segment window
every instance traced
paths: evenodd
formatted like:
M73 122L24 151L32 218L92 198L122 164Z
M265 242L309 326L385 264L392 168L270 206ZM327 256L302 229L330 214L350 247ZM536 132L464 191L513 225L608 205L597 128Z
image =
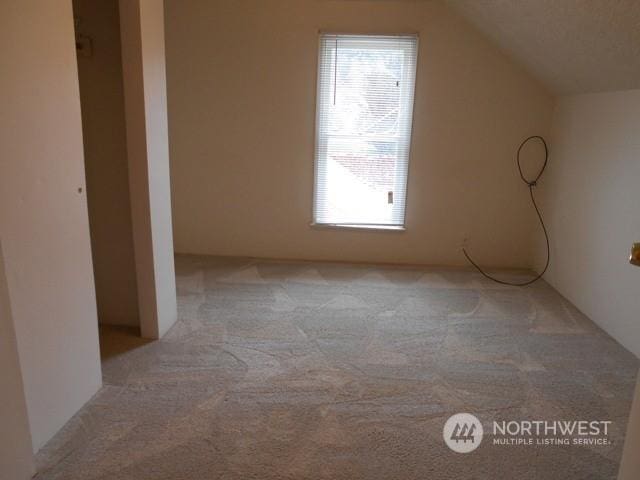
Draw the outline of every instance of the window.
M405 206L418 40L416 36L373 36L321 34L320 39L315 162L314 224L362 227L400 228L404 226Z

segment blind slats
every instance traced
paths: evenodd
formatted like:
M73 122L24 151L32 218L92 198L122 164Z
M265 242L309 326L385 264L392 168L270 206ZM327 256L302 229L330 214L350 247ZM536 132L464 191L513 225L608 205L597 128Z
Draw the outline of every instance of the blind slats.
M404 226L404 219L417 52L417 36L377 36L321 34L320 38L315 166L314 222L318 224Z

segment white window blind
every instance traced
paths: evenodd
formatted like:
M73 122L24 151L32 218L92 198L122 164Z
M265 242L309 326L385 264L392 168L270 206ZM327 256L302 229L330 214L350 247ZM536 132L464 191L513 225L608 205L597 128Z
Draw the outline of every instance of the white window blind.
M315 162L314 219L315 224L373 227L404 227L405 206L418 40L417 36L382 36L321 34L320 39Z

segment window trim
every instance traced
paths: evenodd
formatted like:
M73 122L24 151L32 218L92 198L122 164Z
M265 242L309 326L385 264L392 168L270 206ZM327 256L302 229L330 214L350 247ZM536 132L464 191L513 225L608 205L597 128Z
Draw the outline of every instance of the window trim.
M389 232L405 232L407 229L405 225L368 224L353 224L331 223L320 223L312 222L309 227L316 229L334 229L345 230Z
M317 229L331 229L379 232L405 232L407 229L406 212L409 194L409 176L413 139L413 131L415 112L415 91L417 90L419 54L420 50L419 33L415 31L407 32L382 33L370 32L342 32L319 30L317 43L316 82L314 97L315 112L314 145L313 151L312 204L310 228ZM402 219L402 224L367 224L316 222L317 204L317 191L318 163L315 157L315 153L320 136L320 111L318 103L319 99L319 87L321 80L321 67L320 67L322 39L324 35L349 36L395 37L415 37L416 51L413 100L411 104L411 125L409 130L410 140L407 145L407 153L406 172L404 181L405 185L405 201Z

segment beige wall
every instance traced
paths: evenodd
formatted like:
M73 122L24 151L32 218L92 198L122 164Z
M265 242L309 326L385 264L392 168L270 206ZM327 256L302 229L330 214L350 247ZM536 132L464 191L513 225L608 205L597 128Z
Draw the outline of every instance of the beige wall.
M165 51L164 46L164 13L162 0L120 0L120 17L128 154L136 268L139 297L140 321L142 335L149 338L160 338L173 324L177 318L171 211L166 95Z
M78 56L78 66L81 100L86 177L93 260L99 321L110 324L139 325L138 305L130 204L122 75L118 2L111 0L73 0L74 14L79 21L78 32L92 38L92 56Z
M480 262L487 265L530 266L534 235L538 235L536 220L513 159L520 140L531 134L547 134L553 98L463 21L436 2L277 0L166 0L167 57L172 183L176 252L273 257L464 265L460 247L464 237L471 237L471 249ZM411 161L409 175L406 232L368 232L311 229L313 162L318 29L345 32L420 32L420 42Z
M625 440L624 448L618 478L620 480L637 480L638 472L640 472L640 439L640 376L636 385L634 400L631 409Z
M85 190L81 120L71 0L47 1L0 2L0 65L12 67L3 69L0 78L0 233L4 254L5 270L23 379L33 447L39 449L97 390L101 383L96 307Z
M4 433L0 436L0 478L18 480L30 479L35 472L24 391L11 310L1 245L0 246L0 389L2 396L0 403L0 424Z
M640 357L640 269L628 263L629 250L633 241L640 241L640 144L637 137L640 127L640 90L564 97L558 101L554 116L550 159L548 169L540 185L542 201L551 237L552 260L546 280L630 351Z
M623 453L618 478L620 480L636 480L640 469L640 455L637 454L640 452L640 376L638 379L633 402L630 413Z

